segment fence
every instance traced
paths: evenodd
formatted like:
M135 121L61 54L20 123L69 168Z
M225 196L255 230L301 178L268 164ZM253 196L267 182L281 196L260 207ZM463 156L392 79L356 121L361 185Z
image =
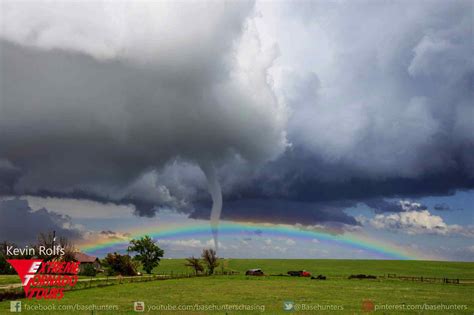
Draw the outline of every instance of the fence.
M456 284L470 284L474 283L474 279L466 279L452 278L448 278L442 277L444 278L434 277L412 276L402 276L394 274L387 274L387 278L398 279L406 281L415 281L424 282L435 283Z

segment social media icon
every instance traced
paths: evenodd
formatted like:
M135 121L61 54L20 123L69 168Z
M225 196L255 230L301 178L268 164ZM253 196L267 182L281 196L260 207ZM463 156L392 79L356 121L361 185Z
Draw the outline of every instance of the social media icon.
M370 312L375 310L375 305L373 301L371 300L363 300L362 305L362 310L365 312Z
M290 301L284 301L283 304L283 309L286 311L292 311L294 308L294 302Z
M10 301L10 312L21 312L22 310L21 305L21 301Z
M143 302L134 302L134 311L137 312L144 312L145 310L145 303Z

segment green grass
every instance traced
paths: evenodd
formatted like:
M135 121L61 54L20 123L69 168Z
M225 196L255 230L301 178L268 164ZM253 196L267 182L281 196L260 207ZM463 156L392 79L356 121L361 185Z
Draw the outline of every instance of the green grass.
M234 270L244 274L247 269L256 268L260 268L267 274L285 274L290 270L307 270L316 275L321 274L331 277L346 277L352 274L372 274L378 276L384 275L388 273L394 273L398 275L433 277L438 277L474 279L474 263L466 262L411 261L375 260L343 260L323 259L319 260L313 259L223 259L216 271L221 271L222 265L227 270ZM185 266L185 259L163 259L158 267L153 270L153 273L169 274L174 273L192 273L192 269ZM0 285L20 282L18 275L0 275ZM100 274L96 277L102 277L105 275ZM89 278L80 276L80 278Z
M15 283L19 283L20 281L19 277L15 274L16 275L0 275L0 286Z
M348 276L351 274L370 274L380 276L389 273L400 275L434 277L463 278L474 279L474 263L464 262L447 262L425 261L398 261L388 260L384 261L376 260L340 260L326 259L322 260L304 259L232 259L227 262L228 267L242 272L251 268L261 268L265 273L274 274L285 273L290 270L307 270L315 274L322 274L328 276Z
M256 268L261 268L267 274L285 274L290 270L306 270L315 275L322 274L331 277L346 277L352 274L370 274L378 276L382 276L389 273L406 276L438 277L474 279L474 263L468 262L448 262L426 261L365 260L303 259L224 259L216 270L220 271L222 266L227 270L233 270L242 273L249 269ZM166 259L161 262L160 266L154 269L154 273L178 273L193 272L190 268L185 266L185 259Z
M379 280L349 280L345 277L354 273L381 275L388 273L394 273L402 275L431 276L457 278L474 278L474 263L427 262L413 261L329 260L300 260L233 259L222 262L226 268L240 271L241 275L191 278L135 283L119 284L111 286L67 292L61 301L23 300L23 304L58 305L72 304L97 305L111 304L118 305L120 312L133 314L131 305L135 301L144 301L147 306L163 304L179 305L212 304L218 305L229 304L243 304L264 305L267 314L284 313L282 306L284 300L313 306L329 304L342 306L345 311L327 313L352 314L357 313L361 314L361 304L364 299L370 299L376 304L468 304L468 311L452 311L424 312L424 314L456 314L461 313L472 314L474 310L474 285L463 285L424 283L389 279ZM241 273L249 268L261 268L268 274L285 273L289 270L305 269L317 274L323 274L329 277L327 281L317 281L304 278L271 276L265 277L247 277ZM188 271L182 259L167 259L155 270L163 273L172 270L175 274ZM0 302L0 314L9 309L9 301ZM216 311L211 314L222 314L226 313ZM193 314L199 312L184 312L184 314ZM411 315L419 312L404 312ZM260 313L255 311L244 314ZM401 313L392 311L388 314ZM210 312L200 312L205 315Z
M0 286L5 286L7 285L20 283L20 278L16 274L14 275L0 275ZM99 274L95 277L92 278L105 278L107 277L103 274ZM79 279L89 279L92 277L88 276L79 276Z

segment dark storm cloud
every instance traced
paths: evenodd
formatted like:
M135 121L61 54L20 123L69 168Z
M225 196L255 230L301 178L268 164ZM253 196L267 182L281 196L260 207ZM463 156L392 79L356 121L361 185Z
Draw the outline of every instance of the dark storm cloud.
M135 205L137 215L150 216L163 207L184 211L197 218L209 218L210 204L205 177L197 164L215 162L224 195L223 217L227 219L308 224L331 222L353 225L357 222L343 210L364 203L378 212L401 212L404 206L385 198L414 199L425 196L440 196L474 188L474 108L473 93L474 73L472 39L472 1L439 2L393 1L360 3L260 4L243 3L239 5L209 7L205 5L165 7L155 11L137 7L118 19L114 7L103 11L80 6L57 15L55 10L15 10L15 5L6 6L1 53L0 144L0 193L64 197ZM165 27L148 13L164 14ZM84 15L91 20L70 27ZM126 21L117 29L116 20Z
M278 223L313 225L320 223L325 223L336 222L351 225L356 225L357 223L353 217L343 212L346 207L354 205L353 202L312 203L304 202L292 201L274 198L268 198L266 199L256 199L228 200L223 208L222 215L222 219L241 221L268 222L270 217L271 222ZM209 218L209 207L205 205L199 207L192 213L191 217L196 218Z
M80 238L82 234L78 230L70 227L70 218L47 210L43 208L33 212L26 200L17 199L0 201L0 240L5 241L12 242L19 246L34 243L37 239L38 233L48 233L52 231L56 231L56 235L60 237L66 237L70 240Z
M0 195L3 194L8 194L13 193L13 188L15 181L19 178L20 174L20 173L19 169L13 166L9 161L0 159Z
M461 163L438 173L424 175L417 177L388 177L374 178L368 177L350 165L341 164L337 162L329 163L321 159L316 158L303 150L296 148L289 150L277 160L269 163L257 173L248 186L242 185L240 189L227 194L230 200L244 198L283 198L296 201L309 202L314 202L340 200L368 200L380 197L420 197L430 195L451 195L458 189L465 190L474 188L474 179Z
M253 136L248 128L253 124L270 122L273 118L258 117L258 112L252 112L253 117L248 116L241 126L231 124L239 124L225 107L217 104L216 96L206 95L205 91L214 88L198 74L187 73L186 77L175 78L158 70L153 71L138 69L116 62L98 62L88 57L60 52L38 52L2 42L2 77L9 80L3 80L2 91L2 133L0 155L16 167L27 170L17 184L16 190L28 189L35 190L51 188L60 191L62 187L88 185L89 180L106 184L114 183L120 185L127 183L152 166L161 166L171 158L181 156L194 161L223 158L234 150L251 159L275 150L259 145L272 139L264 137L275 131L269 126L263 134ZM44 176L43 172L48 169L56 171ZM278 142L279 138L276 131L274 140ZM238 109L246 111L244 104ZM192 109L201 106L198 111ZM240 137L236 132L243 132Z
M280 153L286 145L281 105L277 101L266 79L266 70L274 58L274 52L261 53L257 59L247 51L260 49L255 33L245 22L252 9L251 1L228 4L195 4L187 8L171 3L128 3L121 31L115 24L117 16L108 14L119 7L105 5L104 10L95 10L87 5L74 4L45 11L35 4L7 2L3 13L6 27L1 30L6 40L1 40L0 161L16 172L0 168L2 174L0 188L4 194L49 196L79 198L134 204L139 215L153 215L156 209L164 206L182 211L192 208L188 201L195 189L189 188L196 180L201 186L203 177L199 165L218 165L237 156L257 164ZM195 166L182 169L183 178L175 185L172 174L166 173L167 165L176 160ZM89 24L65 17L69 15L87 16L95 23ZM177 28L163 28L160 22L170 26L176 24ZM183 24L174 17L182 17L187 23ZM112 41L103 48L104 39Z
M273 210L275 214L274 219L279 222L300 223L308 222L312 224L328 221L338 221L348 224L354 224L353 218L344 213L345 209L356 206L360 203L364 203L377 213L388 212L414 211L428 209L425 205L414 202L402 201L429 196L445 196L452 195L459 190L474 189L474 179L463 169L449 170L436 174L430 174L413 178L383 178L375 179L366 177L346 165L327 164L293 148L276 161L269 163L250 181L245 184L235 187L226 194L223 212L223 217L249 220L252 216L256 221L264 220ZM397 201L388 201L384 198L398 198L403 200ZM285 208L289 209L287 213L282 213ZM255 199L261 201L254 204ZM332 173L333 179L329 179Z
M381 199L372 199L367 201L366 199L365 204L371 208L374 209L375 213L391 212L414 211L418 211L427 210L427 206L419 203L401 200L397 201L389 201Z

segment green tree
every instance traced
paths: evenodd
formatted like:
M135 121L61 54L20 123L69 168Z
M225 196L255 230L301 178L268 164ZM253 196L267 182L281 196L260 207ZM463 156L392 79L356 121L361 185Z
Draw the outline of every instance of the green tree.
M218 258L214 249L210 248L208 249L203 249L202 255L201 256L205 263L208 271L208 274L211 275L214 273L214 269L219 265Z
M6 251L7 246L14 246L14 244L6 241L4 241L0 243L0 274L15 274L15 270L13 268L7 261L7 259L13 258L15 257L8 257Z
M130 252L138 253L134 257L135 260L139 261L142 265L144 269L149 275L154 268L159 265L160 259L164 255L164 251L158 247L158 245L147 235L139 239L134 239L130 241L130 245L127 250Z
M193 268L196 274L196 276L199 272L203 272L204 271L204 267L202 266L201 261L193 256L186 259L186 261L185 266Z

